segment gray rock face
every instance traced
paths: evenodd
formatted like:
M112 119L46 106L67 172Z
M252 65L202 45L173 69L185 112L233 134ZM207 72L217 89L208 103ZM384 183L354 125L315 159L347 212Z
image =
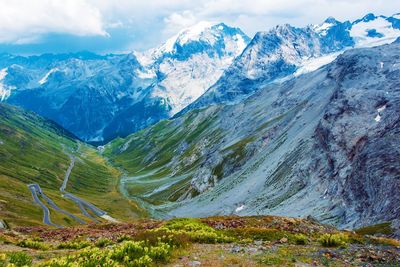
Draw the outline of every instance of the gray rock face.
M190 112L160 126L156 125L138 135L133 135L120 145L126 149L114 149L112 159L135 157L136 168L150 173L154 188L142 195L151 199L173 195L178 202L152 207L161 211L168 211L168 216L202 216L236 214L241 215L269 214L304 217L310 215L321 221L344 227L356 227L399 218L400 186L399 136L400 132L400 44L392 44L379 47L349 50L332 63L316 71L303 75L281 84L272 84L265 86L243 102L234 105L214 106L201 111ZM156 144L173 144L169 151L174 151L173 158L169 159ZM130 172L132 186L146 178ZM176 197L176 184L181 184L189 178L190 183L179 188L180 198ZM138 158L143 147L150 151L149 157ZM147 170L152 166L158 166L151 172Z
M273 113L283 115L295 110L295 114L283 124L276 127L270 135L266 135L267 145L256 152L254 156L245 163L242 169L225 178L211 191L178 208L175 213L180 215L191 210L194 215L221 213L225 214L230 213L238 202L246 203L240 214L272 213L281 215L304 216L310 214L323 221L351 227L396 219L400 217L400 160L400 145L399 141L400 127L400 56L398 44L370 49L357 49L346 53L332 64L311 74L274 87L266 87L262 92L249 99L241 113L245 114L256 105L267 107L264 116L275 117ZM205 204L212 199L211 203Z

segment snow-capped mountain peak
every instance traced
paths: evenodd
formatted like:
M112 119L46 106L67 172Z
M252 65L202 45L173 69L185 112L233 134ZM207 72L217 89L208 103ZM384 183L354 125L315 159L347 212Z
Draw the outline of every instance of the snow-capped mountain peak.
M145 52L142 56L139 56L143 62L157 61L165 57L173 57L185 60L193 54L207 52L210 48L221 54L220 50L224 49L227 52L236 55L242 51L250 40L240 29L231 27L223 23L214 23L206 21L201 21L193 26L182 30L177 34L170 38L159 47ZM227 41L231 41L232 38L232 42L228 45Z
M311 28L318 34L322 36L326 36L329 29L333 28L332 27L337 25L341 23L334 18L332 17L328 17L323 23L315 25L311 25Z
M175 36L169 39L165 44L165 52L172 52L175 44L184 45L187 43L194 41L198 41L205 35L207 31L209 31L214 24L210 22L206 21L202 21L189 28L187 28L181 31Z

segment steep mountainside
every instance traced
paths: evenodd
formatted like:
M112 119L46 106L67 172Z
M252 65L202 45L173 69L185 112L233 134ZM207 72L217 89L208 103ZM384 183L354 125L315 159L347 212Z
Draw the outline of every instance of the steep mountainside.
M43 212L41 207L35 203L32 194L28 185L37 184L38 192L40 201L50 208L50 219L52 223L59 225L70 225L92 221L88 216L84 216L82 208L66 196L77 196L93 204L107 212L112 216L119 219L125 219L135 215L139 211L134 203L123 198L117 191L117 185L119 172L107 164L97 153L94 149L78 142L74 136L59 126L32 113L4 104L0 104L0 217L11 225L27 225L40 224L43 220ZM63 190L60 189L68 172L70 173ZM51 202L65 211L57 210ZM40 189L44 192L45 196L41 196ZM88 212L93 215L87 207ZM95 220L103 220L99 218Z
M296 76L316 69L332 61L341 53L347 49L354 47L368 47L391 43L400 36L400 20L397 16L388 17L369 14L364 17L351 23L347 21L342 23L330 17L320 25L311 25L304 28L298 28L287 25L278 26L267 32L258 32L244 51L224 73L218 81L203 96L186 108L184 112L196 108L205 107L213 103L234 102L246 97L256 91L264 85L271 82L278 82L291 76Z
M121 182L125 192L136 199L144 200L156 216L166 216L161 213L168 211L170 216L201 216L229 214L249 215L253 214L273 214L291 216L304 216L311 215L322 221L345 227L354 227L398 219L400 215L398 204L400 200L399 129L400 93L400 43L371 48L356 49L346 52L330 64L317 70L282 83L267 85L246 100L234 105L220 105L190 112L171 120L166 120L126 138L117 140L107 145L105 155L128 172Z
M4 54L0 56L0 101L6 101L33 111L58 123L84 141L103 143L119 136L124 136L169 117L193 101L215 82L236 56L240 54L250 40L238 29L221 24L215 25L207 23L202 23L179 33L158 49L154 49L144 55L137 53L140 63L134 54L100 56L88 53L23 57Z

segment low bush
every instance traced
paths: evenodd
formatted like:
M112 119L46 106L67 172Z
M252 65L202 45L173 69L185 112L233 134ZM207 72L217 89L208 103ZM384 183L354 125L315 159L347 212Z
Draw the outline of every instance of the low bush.
M345 234L339 233L337 234L326 234L322 235L319 239L320 244L325 247L346 247L348 244L348 238Z
M117 242L120 243L126 241L132 241L133 239L133 238L127 235L122 235L117 238Z
M21 247L34 249L39 250L48 250L50 246L40 241L28 240L23 240L17 243L17 245Z
M307 244L309 240L308 241L308 237L303 234L297 234L295 235L294 236L294 240L295 244L299 245L303 245Z
M19 267L26 266L30 266L32 263L32 259L30 256L23 252L15 252L10 254L9 253L8 262L14 265L10 265L13 266Z
M148 231L151 232L162 232L167 235L171 235L176 236L176 235L187 236L192 242L205 243L229 243L234 241L233 237L225 235L223 232L215 230L215 229L195 219L176 219L169 221L164 225L159 228Z
M166 243L175 248L179 248L187 246L190 242L190 238L187 234L181 233L173 233L173 234L169 231L161 230L163 229L158 229L157 231L151 230L142 232L136 235L134 238L135 241L144 241L149 245L153 246L160 242Z
M137 241L126 241L111 248L101 250L98 248L86 248L78 254L57 259L53 259L40 265L40 266L53 267L61 267L74 266L87 267L100 266L111 267L118 266L141 267L146 267L151 266L155 263L164 263L168 261L172 251L172 247L168 244L161 242L154 246L148 246L145 241L135 242Z
M103 248L113 244L114 243L110 240L105 238L101 238L97 240L95 244L96 247Z
M239 239L251 238L252 239L256 240L271 241L275 241L279 240L283 238L287 238L289 240L293 240L293 236L292 234L288 232L275 229L267 228L245 227L247 228L238 228L227 230L227 233L229 233L234 236L235 236Z
M68 242L61 243L56 247L59 249L72 249L76 250L85 248L90 246L91 244L90 242L84 241L72 241Z

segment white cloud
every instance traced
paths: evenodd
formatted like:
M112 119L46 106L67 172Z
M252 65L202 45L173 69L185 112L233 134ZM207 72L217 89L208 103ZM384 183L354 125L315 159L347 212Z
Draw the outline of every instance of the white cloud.
M153 47L180 30L204 20L209 21L224 22L230 25L240 27L250 36L259 31L267 30L278 24L287 23L298 26L314 23L319 23L329 16L333 16L340 20L354 20L370 12L378 14L390 15L400 12L400 1L396 0L291 0L254 0L250 1L234 0L150 0L143 1L134 0L0 0L0 43L8 42L15 43L27 43L36 41L46 33L66 33L81 36L94 35L105 36L114 29L118 28L126 30L126 36L131 36L131 48Z
M95 7L82 0L11 0L0 0L0 43L15 43L19 44L36 42L43 34L50 33L66 33L80 36L97 35L106 36L107 34L103 26L101 12Z
M198 18L189 10L185 10L184 12L178 13L175 12L170 15L164 19L165 25L164 33L171 35L185 28L193 25L197 22Z

